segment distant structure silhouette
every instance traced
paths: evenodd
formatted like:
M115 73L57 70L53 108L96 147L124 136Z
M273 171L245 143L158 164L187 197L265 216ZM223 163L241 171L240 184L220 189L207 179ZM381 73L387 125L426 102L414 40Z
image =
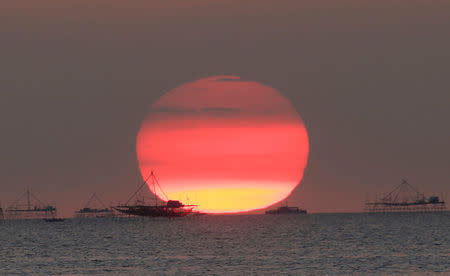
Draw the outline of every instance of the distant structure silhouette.
M445 202L437 196L431 196L428 198L423 194L418 191L404 179L402 179L402 183L389 193L380 199L373 202L366 202L366 211L371 212L421 212L442 211L446 210Z
M21 195L18 199L5 210L4 215L5 219L44 219L55 218L57 214L57 210L55 206L49 204L45 204L34 196L28 189L26 192Z
M114 212L111 208L107 208L105 205L96 193L93 193L89 200L88 201L85 207L76 211L75 212L75 217L80 218L97 218L110 217L114 217Z

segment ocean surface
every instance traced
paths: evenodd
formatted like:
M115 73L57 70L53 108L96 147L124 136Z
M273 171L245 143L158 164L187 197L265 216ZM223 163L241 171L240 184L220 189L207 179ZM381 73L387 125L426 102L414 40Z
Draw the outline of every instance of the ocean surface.
M450 274L450 212L433 213L357 214L260 215L248 215L196 216L172 219L160 218L70 219L60 222L51 223L40 220L0 221L0 275L56 275L60 274L83 275L105 274L130 275L235 275L256 274L260 275L287 274L297 275L372 274L378 275L393 274L423 275L430 274Z

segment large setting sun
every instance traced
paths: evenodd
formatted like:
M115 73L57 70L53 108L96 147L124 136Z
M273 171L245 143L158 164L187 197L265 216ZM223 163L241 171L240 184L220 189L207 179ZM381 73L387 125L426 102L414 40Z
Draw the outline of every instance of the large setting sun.
M240 212L263 208L285 199L300 182L306 165L309 148L308 136L303 122L288 100L273 88L251 81L246 81L234 76L218 76L199 80L182 85L168 92L153 104L148 115L143 122L137 137L137 155L142 176L145 178L154 170L166 195L170 199L198 205L199 211L210 213L229 213ZM163 192L156 190L157 196L165 200Z

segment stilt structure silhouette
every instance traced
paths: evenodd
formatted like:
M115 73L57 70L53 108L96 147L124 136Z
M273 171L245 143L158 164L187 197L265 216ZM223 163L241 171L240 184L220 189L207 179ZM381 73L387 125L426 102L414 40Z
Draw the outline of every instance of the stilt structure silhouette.
M419 212L442 211L446 210L445 202L437 196L431 196L426 199L425 195L417 190L404 179L402 179L402 183L389 193L380 199L373 202L366 202L366 211L371 212Z

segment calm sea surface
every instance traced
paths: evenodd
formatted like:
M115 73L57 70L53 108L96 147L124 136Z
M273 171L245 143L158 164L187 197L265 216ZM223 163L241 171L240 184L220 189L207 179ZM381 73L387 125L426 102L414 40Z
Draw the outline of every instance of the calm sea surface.
M0 221L0 275L28 274L48 275L59 274L118 274L122 275L201 274L287 274L300 275L359 274L450 274L450 211L442 213L362 214L263 215L200 216L172 219L161 218L153 219L132 218L110 219L71 219L56 223L50 223L39 220Z

